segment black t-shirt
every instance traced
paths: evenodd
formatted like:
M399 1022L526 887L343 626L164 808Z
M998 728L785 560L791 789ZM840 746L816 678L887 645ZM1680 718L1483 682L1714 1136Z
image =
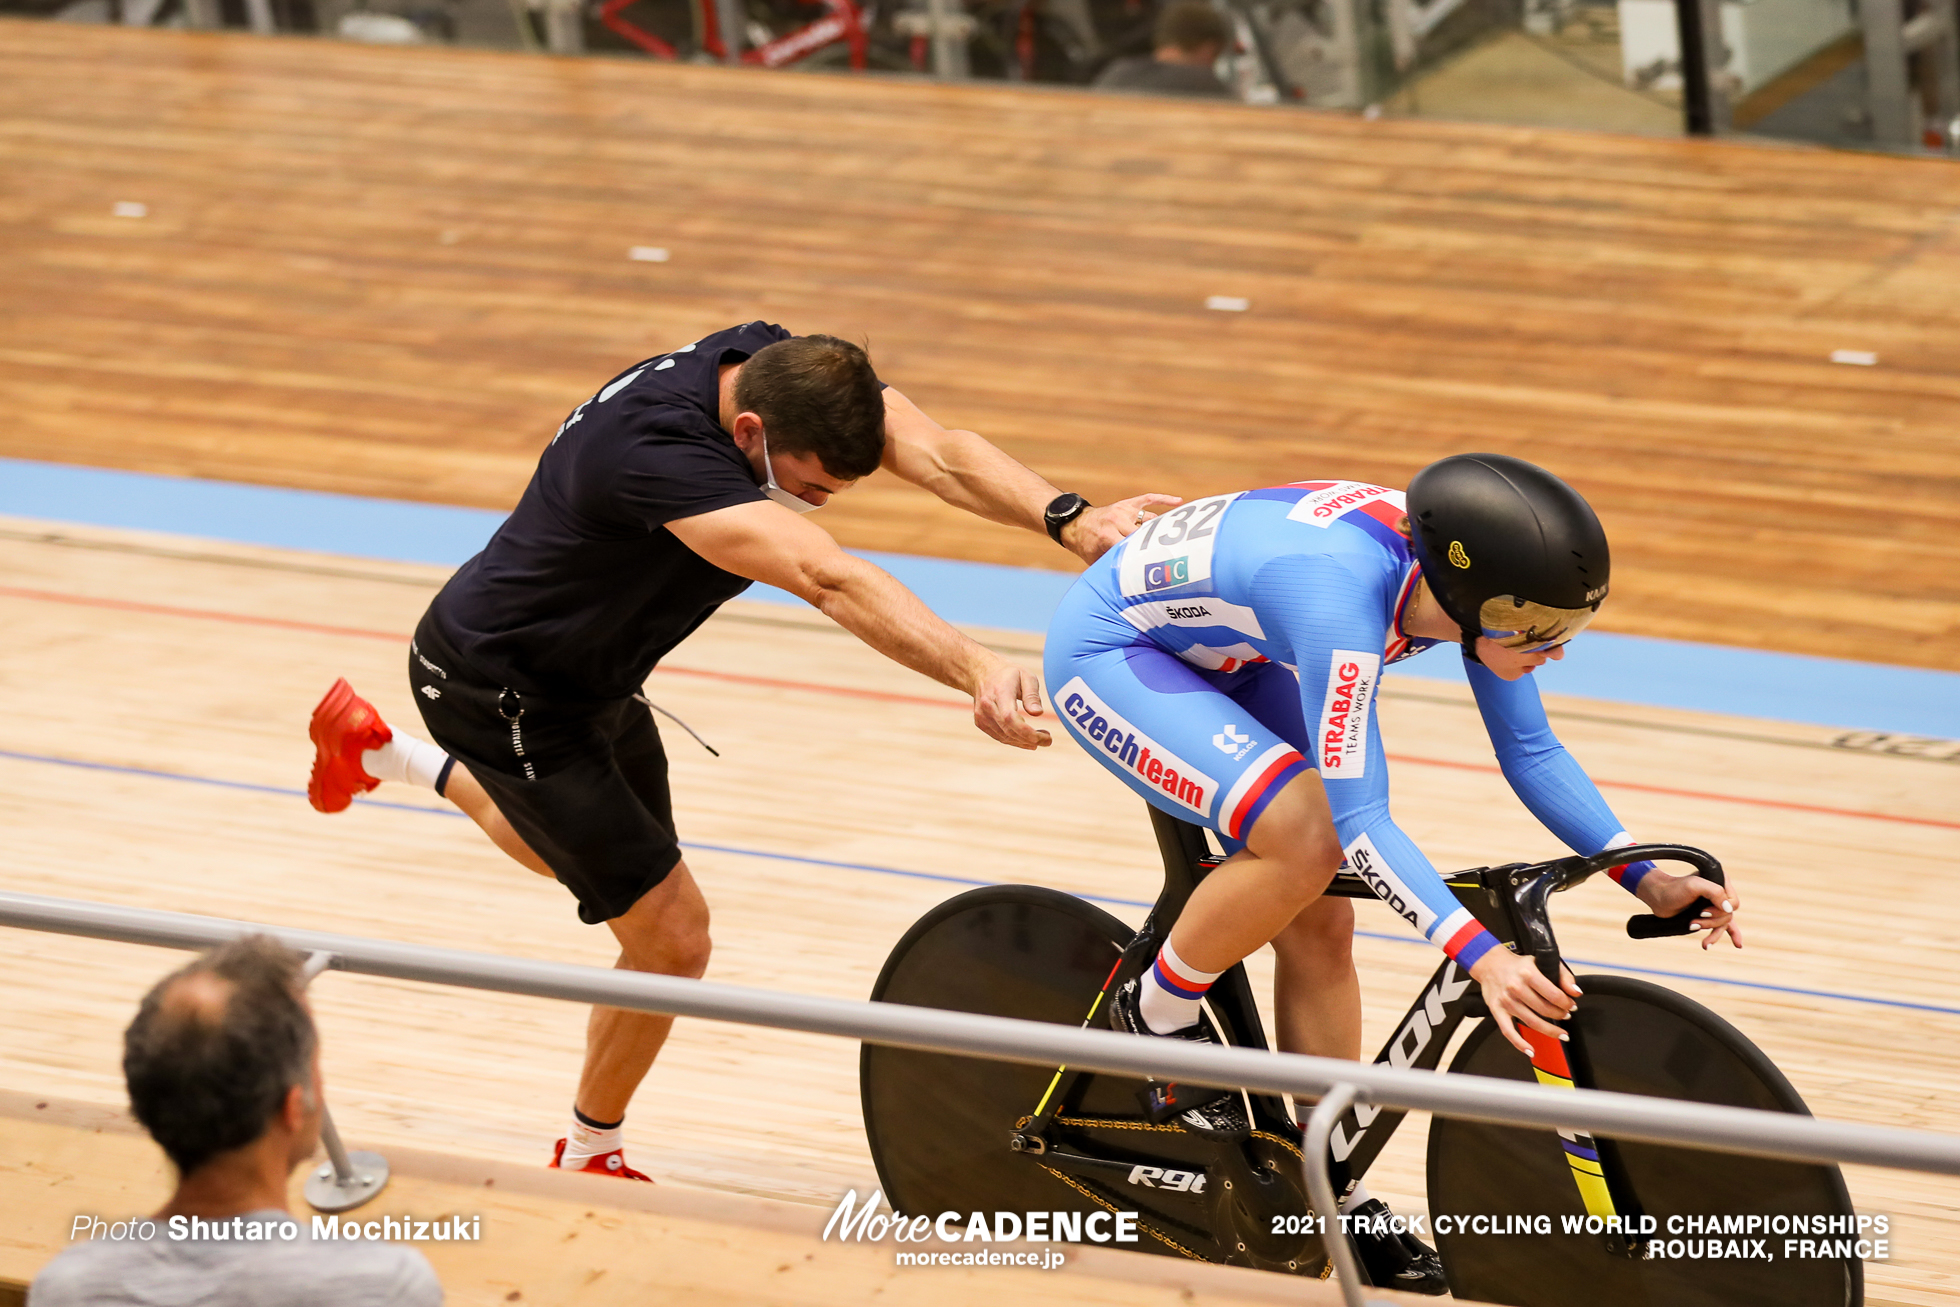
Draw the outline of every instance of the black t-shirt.
M629 368L571 414L545 451L518 505L484 548L452 577L430 608L439 631L478 672L521 692L580 699L617 699L637 692L656 662L751 581L709 564L665 528L667 522L764 499L746 457L719 423L719 368L792 335L779 326L758 321L717 333Z

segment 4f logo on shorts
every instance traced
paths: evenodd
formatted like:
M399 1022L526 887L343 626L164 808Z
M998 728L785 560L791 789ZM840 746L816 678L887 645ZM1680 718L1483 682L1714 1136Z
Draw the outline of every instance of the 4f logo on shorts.
M1227 724L1220 733L1215 734L1211 741L1218 750L1235 760L1242 757L1251 742L1251 737L1237 733L1236 724Z
M1190 583L1190 569L1188 556L1181 556L1161 562L1147 564L1144 570L1144 583L1146 591L1180 586Z
M1323 781L1346 778L1359 778L1364 775L1368 748L1368 720L1373 694L1378 684L1381 654L1337 649L1333 651L1324 703L1317 727L1318 765Z

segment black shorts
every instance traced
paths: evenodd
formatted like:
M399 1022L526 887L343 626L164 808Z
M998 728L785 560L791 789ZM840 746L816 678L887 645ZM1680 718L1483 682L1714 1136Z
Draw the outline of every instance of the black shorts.
M516 831L577 898L580 919L593 925L623 914L668 875L682 857L674 830L667 757L649 708L636 700L565 700L515 692L483 677L463 662L425 614L412 643L409 664L411 687L433 741L466 765Z

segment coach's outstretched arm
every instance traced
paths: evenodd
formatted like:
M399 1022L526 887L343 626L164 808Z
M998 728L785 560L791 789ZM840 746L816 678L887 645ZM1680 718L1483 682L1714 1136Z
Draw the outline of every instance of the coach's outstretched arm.
M888 573L843 551L827 533L776 503L764 501L730 507L670 522L666 528L703 559L725 571L781 588L809 602L873 648L900 663L973 697L975 726L994 739L1019 748L1034 749L1051 743L1051 735L1026 719L1043 713L1040 685L1035 674L1010 663L941 620Z
M1045 533L1044 509L1062 493L1053 485L972 431L944 428L893 387L884 391L886 411L883 468L937 495L947 503L992 521ZM1085 562L1092 562L1136 529L1147 511L1159 511L1183 502L1179 497L1153 492L1087 510L1060 530L1061 543Z

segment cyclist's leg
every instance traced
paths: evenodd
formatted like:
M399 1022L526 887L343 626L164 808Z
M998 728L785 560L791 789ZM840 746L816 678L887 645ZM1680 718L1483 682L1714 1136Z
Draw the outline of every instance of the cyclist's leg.
M1119 621L1066 601L1050 632L1047 667L1051 695L1070 733L1113 774L1156 806L1188 821L1204 824L1244 847L1208 876L1193 893L1171 935L1171 952L1197 972L1220 973L1267 942L1322 892L1343 858L1321 784L1298 749L1219 688L1226 674L1201 672L1146 641Z
M1359 1060L1361 1056L1361 992L1352 956L1353 910L1350 900L1322 897L1308 904L1271 939L1277 962L1275 982L1275 1046L1284 1051ZM1311 753L1310 729L1304 717L1297 678L1284 667L1263 663L1232 675L1227 693L1294 746Z
M1193 893L1169 936L1177 955L1205 971L1222 971L1272 940L1323 894L1343 859L1319 776L1307 768L1285 782L1243 834L1245 847L1212 871Z

